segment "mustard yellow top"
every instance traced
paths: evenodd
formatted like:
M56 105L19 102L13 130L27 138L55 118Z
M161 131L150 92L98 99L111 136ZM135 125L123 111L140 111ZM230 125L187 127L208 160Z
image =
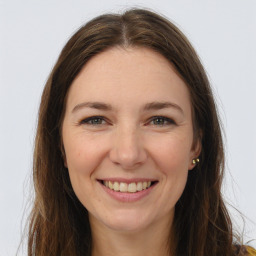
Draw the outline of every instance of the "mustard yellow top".
M252 256L256 256L256 250L253 248L249 246L246 247L248 254L248 255Z

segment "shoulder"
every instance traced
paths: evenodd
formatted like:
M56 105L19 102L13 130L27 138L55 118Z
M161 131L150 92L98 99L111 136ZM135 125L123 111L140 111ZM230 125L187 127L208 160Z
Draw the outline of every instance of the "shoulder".
M239 256L256 256L256 251L253 247L249 246L241 245L243 246L236 244L234 246L235 251L234 249L234 255Z
M246 246L247 255L250 256L256 256L256 250L253 248L249 246Z

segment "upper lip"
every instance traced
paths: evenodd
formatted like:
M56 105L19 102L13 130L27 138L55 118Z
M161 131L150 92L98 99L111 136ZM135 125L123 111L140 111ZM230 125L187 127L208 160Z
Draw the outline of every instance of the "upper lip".
M133 179L129 178L130 179L126 178L117 177L113 177L111 178L107 178L97 179L100 181L104 181L119 182L128 183L126 184L132 183L143 182L147 181L146 182L150 181L153 182L158 180L151 178L131 178Z

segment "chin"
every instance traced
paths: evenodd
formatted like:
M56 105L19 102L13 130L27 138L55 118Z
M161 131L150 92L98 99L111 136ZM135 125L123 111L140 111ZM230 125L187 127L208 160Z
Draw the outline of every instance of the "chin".
M111 221L104 221L105 226L106 226L110 229L121 232L138 232L143 230L147 228L153 221L153 219L149 220L147 215L132 211L123 211L125 212L120 212L117 214L111 215L113 216L107 219Z
M148 225L143 225L143 224L137 221L117 221L113 223L108 223L106 224L109 229L114 230L120 232L129 232L127 233L134 232L138 232L143 230Z

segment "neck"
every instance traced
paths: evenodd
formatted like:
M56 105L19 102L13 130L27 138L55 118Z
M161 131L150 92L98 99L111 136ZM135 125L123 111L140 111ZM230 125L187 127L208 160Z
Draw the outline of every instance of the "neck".
M143 255L152 256L168 256L173 255L174 242L170 246L170 241L173 241L172 237L173 239L171 228L171 222L162 221L162 223L158 223L158 225L151 226L139 231L118 231L110 229L102 224L98 223L91 222L92 237L93 241L92 246L92 256L114 256L118 255L127 256L139 256Z

